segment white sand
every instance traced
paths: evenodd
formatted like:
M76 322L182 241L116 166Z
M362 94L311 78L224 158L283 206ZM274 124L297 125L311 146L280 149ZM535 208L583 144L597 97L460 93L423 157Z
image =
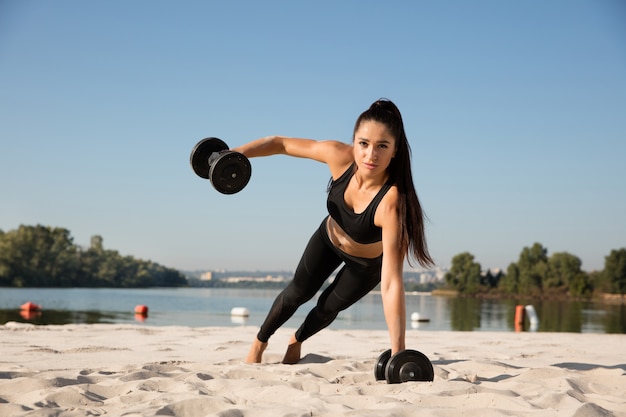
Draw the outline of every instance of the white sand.
M389 346L385 331L347 331L325 330L304 344L302 362L296 365L279 364L291 330L282 328L271 341L262 365L246 365L242 361L257 330L252 327L215 328L155 327L128 325L82 325L42 326L8 323L0 328L0 416L219 416L223 417L338 416L572 416L577 417L626 416L626 335L548 333L407 331L407 346L425 353L431 360L435 371L435 381L394 384L374 380L373 370L378 355Z

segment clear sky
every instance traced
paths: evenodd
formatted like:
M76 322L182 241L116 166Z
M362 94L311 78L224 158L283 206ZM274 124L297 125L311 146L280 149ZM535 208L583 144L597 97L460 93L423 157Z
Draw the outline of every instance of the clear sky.
M228 196L217 193L208 181L196 177L189 165L190 150L202 138L215 135L233 146L270 134L349 141L357 114L381 96L393 100L402 111L413 154L413 170L418 194L430 220L426 225L430 249L439 266L448 267L454 255L467 251L485 268L506 267L517 260L523 248L539 241L551 253L568 252L581 258L585 270L603 269L609 251L626 246L626 5L620 0L438 1L120 1L49 1L0 0L0 230L38 224L68 228L77 244L87 246L92 235L102 235L105 248L179 269L294 269L307 240L326 214L325 192L330 173L323 164L280 156L252 160L252 180L242 192Z

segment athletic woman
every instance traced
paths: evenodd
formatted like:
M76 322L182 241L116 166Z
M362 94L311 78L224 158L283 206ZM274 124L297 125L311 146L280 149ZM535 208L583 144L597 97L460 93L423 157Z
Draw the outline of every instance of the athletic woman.
M351 145L336 141L323 141L275 136L265 137L233 149L250 158L280 154L315 160L328 165L332 178L329 186L327 205L329 213L311 238L297 267L292 281L276 298L250 349L246 363L260 363L270 337L294 314L298 307L310 300L334 271L341 265L335 279L323 292L301 326L291 337L282 363L295 364L301 359L301 346L304 341L333 322L340 311L345 310L380 284L385 318L389 333L392 354L405 349L406 310L403 277L404 257L412 257L424 266L433 266L433 261L428 252L424 230L424 216L413 183L410 161L410 149L399 109L390 101L382 98L374 103L356 119Z

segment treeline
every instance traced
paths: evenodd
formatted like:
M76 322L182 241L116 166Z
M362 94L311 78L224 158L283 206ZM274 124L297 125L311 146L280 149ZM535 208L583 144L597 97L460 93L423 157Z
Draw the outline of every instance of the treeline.
M626 248L614 250L606 257L604 270L588 273L581 269L582 261L576 256L565 252L555 253L548 257L548 250L539 243L535 243L532 247L525 247L520 254L518 262L509 264L506 273L481 273L481 265L474 260L474 256L467 252L456 255L452 260L451 270L445 275L446 285L464 295L474 295L485 294L515 296L519 295L546 298L563 296L580 297L590 297L597 293L626 294Z
M13 287L125 287L129 288L140 287L170 287L187 285L187 278L178 271L153 262L137 259L131 256L122 256L116 250L104 250L102 237L98 235L92 237L90 247L85 249L75 245L69 231L63 228L43 226L29 226L21 225L18 229L6 232L0 230L0 286Z

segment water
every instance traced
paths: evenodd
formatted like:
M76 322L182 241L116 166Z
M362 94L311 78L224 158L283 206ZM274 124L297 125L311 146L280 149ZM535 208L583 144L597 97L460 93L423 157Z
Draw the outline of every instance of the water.
M260 325L279 291L273 290L185 288L121 289L53 288L47 289L36 288L30 289L0 288L0 324L9 321L29 322L37 324L100 323L141 323L147 326L166 326L175 325L195 327L222 326ZM539 331L590 333L626 333L626 306L578 301L484 300L468 298L455 298L408 294L406 299L407 305L407 328L411 330L500 331L513 331L516 304L533 304L539 317ZM347 310L341 313L331 328L344 330L357 329L386 330L380 294L371 293ZM295 315L286 323L287 327L297 328L314 304L315 299L301 307ZM25 316L18 309L27 300L43 306L43 310L40 315ZM245 319L231 317L230 312L233 307L246 307L251 315ZM149 316L144 319L135 316L134 309L139 303L149 307ZM412 323L410 317L414 311L429 322Z

